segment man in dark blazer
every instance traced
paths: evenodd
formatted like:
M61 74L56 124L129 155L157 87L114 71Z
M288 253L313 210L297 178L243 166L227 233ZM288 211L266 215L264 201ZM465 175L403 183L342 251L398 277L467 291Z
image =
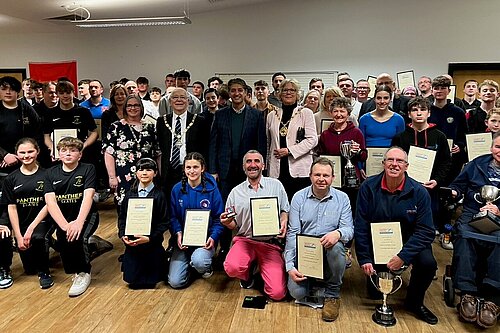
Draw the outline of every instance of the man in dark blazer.
M209 172L214 175L220 184L221 194L225 201L229 193L233 187L240 183L246 178L242 168L242 158L248 150L255 149L265 156L267 144L264 121L262 113L255 109L245 104L244 98L246 93L245 89L246 85L245 81L239 78L229 80L228 85L229 91L233 106L224 108L218 111L215 116L210 135L209 158Z
M382 73L377 77L376 84L378 86L382 85L386 85L391 87L393 92L393 98L391 102L390 109L400 115L404 118L406 123L410 123L410 119L408 117L408 106L409 98L405 96L396 93L396 88L395 83L391 76L387 73ZM359 115L358 119L365 114L370 112L376 109L375 101L374 97L362 104Z
M265 131L265 122L262 113L255 109L245 104L244 98L246 94L246 82L239 78L229 80L228 85L229 93L232 101L232 105L218 111L215 115L211 130L209 152L209 171L219 182L219 187L223 200L226 201L232 188L245 180L246 176L242 167L242 160L245 154L250 150L257 150L262 156L266 156L267 141ZM227 228L221 239L221 249L226 252L229 249L231 233L227 233Z
M161 171L160 173L163 189L168 198L170 198L170 193L173 186L182 179L183 171L182 164L187 153L194 152L199 152L207 159L209 136L210 127L202 116L187 112L189 104L189 100L186 90L182 88L175 88L168 97L168 101L174 113L158 117L156 126L158 139L161 152ZM176 123L178 118L181 125L179 133L176 133ZM178 145L178 153L174 153Z

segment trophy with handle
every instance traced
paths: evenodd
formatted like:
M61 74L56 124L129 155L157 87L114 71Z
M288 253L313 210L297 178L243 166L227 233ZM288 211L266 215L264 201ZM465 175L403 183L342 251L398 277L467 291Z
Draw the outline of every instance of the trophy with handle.
M347 163L345 166L344 181L344 185L351 188L359 186L359 181L357 176L355 167L350 160L354 157L354 152L352 151L353 141L351 140L349 141L345 141L340 144L340 151L342 156L347 159Z
M492 232L500 229L500 219L494 214L490 210L485 210L479 212L473 216L473 219L469 223L469 224L483 233L488 234ZM500 189L494 186L490 185L485 185L481 187L480 193L475 193L474 198L478 203L483 204L489 204L494 202L500 198Z
M389 272L379 272L379 273L371 275L370 279L375 288L380 291L383 295L383 305L377 305L375 313L373 313L372 317L373 321L380 325L388 327L396 324L396 319L392 307L387 305L387 296L394 293L399 290L402 285L402 280L400 276ZM399 286L394 290L395 280L399 280ZM377 277L375 282L373 278L374 275Z

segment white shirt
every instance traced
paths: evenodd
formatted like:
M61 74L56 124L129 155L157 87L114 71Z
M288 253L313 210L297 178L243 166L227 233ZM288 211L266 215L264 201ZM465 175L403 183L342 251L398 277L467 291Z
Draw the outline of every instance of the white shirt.
M172 157L175 140L174 136L177 119L179 117L180 117L181 125L181 135L182 135L181 139L182 145L180 148L180 156L181 166L187 153L186 152L186 132L185 134L187 123L186 125L187 119L187 112L185 112L181 115L178 115L175 113L172 114L172 122L171 126L172 130L171 138L172 142L171 151L171 155Z

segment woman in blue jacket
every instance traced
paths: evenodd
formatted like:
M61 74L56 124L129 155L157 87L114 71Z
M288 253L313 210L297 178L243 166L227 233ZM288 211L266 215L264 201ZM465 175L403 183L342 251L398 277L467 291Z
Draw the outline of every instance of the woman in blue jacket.
M168 281L171 287L176 288L186 287L189 283L190 265L205 278L212 277L212 261L218 241L223 229L220 219L220 215L224 210L223 202L214 178L209 174L205 172L206 164L202 154L193 151L185 157L183 166L184 173L182 180L173 187L171 195L171 227L172 237L176 237L177 241L171 258ZM187 247L182 244L186 212L189 209L211 210L208 227L208 239L203 247Z

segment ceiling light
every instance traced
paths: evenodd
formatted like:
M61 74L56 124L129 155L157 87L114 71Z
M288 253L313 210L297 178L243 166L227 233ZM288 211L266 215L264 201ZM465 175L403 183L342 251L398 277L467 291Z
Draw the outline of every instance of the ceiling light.
M133 18L107 19L94 19L73 21L77 27L84 28L102 28L125 27L155 26L181 25L190 24L192 23L188 16L184 15L185 16L171 17L155 17Z

